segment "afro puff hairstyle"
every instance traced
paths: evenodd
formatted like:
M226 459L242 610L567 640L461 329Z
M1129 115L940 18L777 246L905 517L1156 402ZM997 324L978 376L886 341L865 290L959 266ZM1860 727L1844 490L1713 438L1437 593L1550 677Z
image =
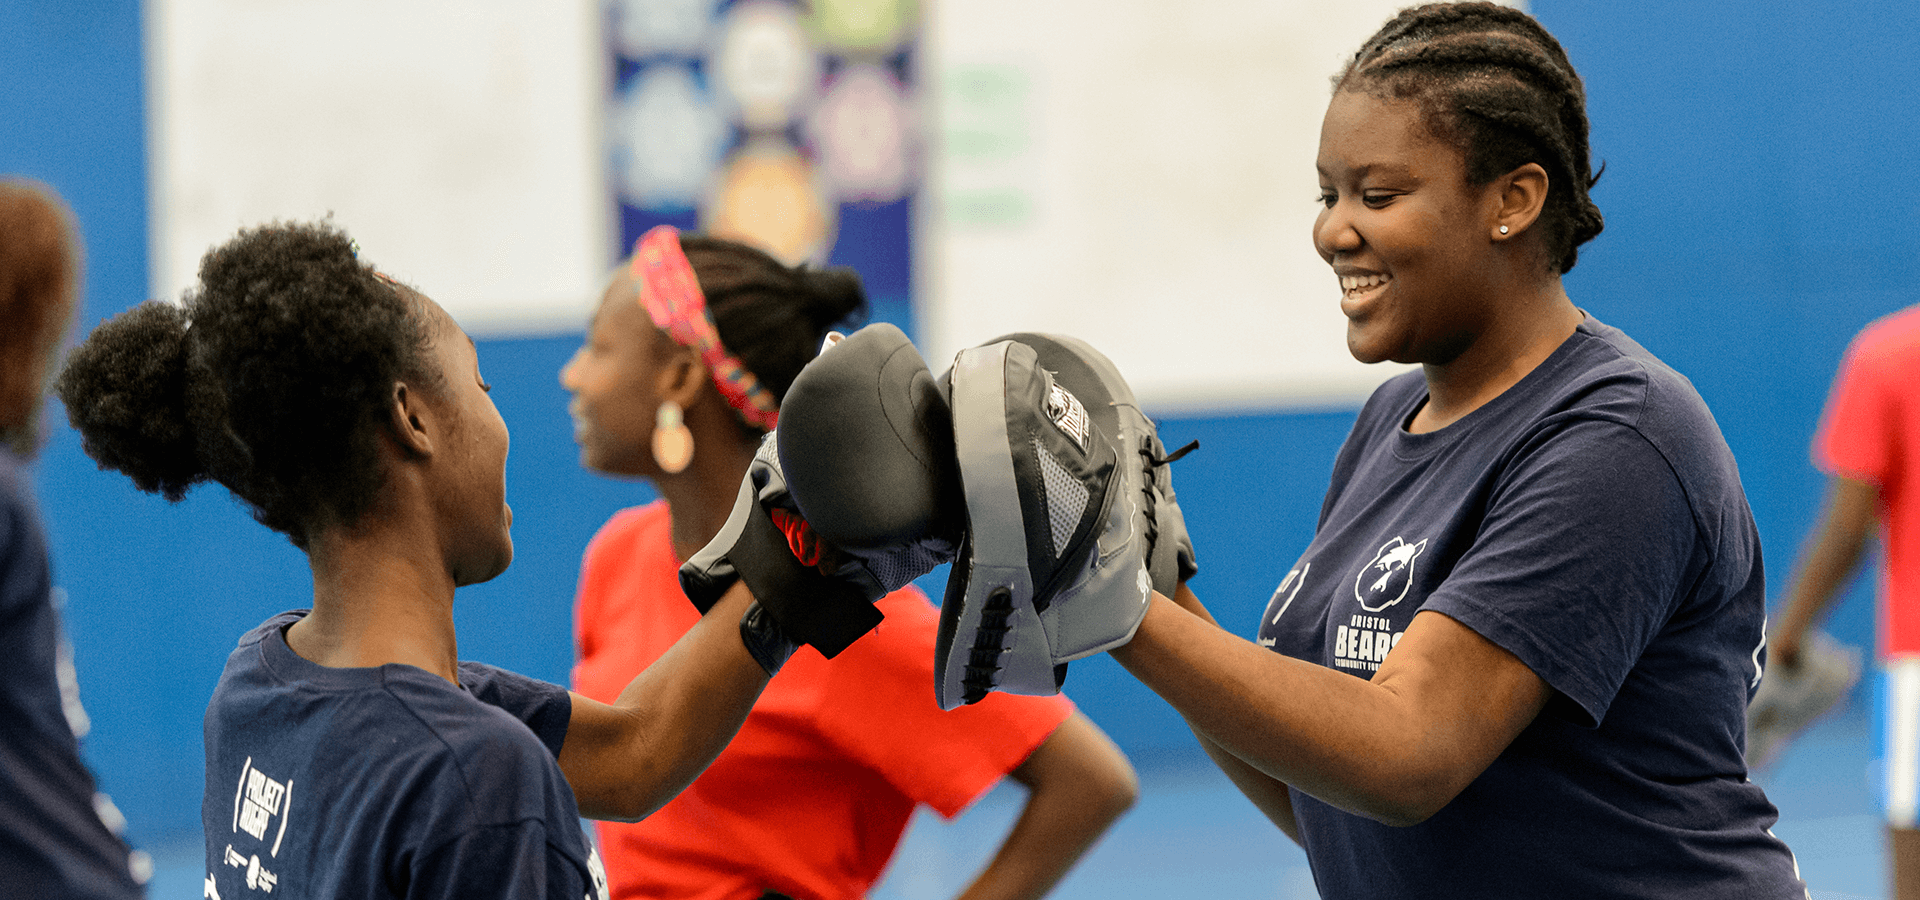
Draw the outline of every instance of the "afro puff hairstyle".
M399 380L438 389L438 371L429 361L432 325L419 301L357 257L356 246L343 231L325 223L274 223L246 230L204 255L197 285L179 304L150 300L102 324L73 352L54 386L88 453L102 468L122 471L141 489L177 502L193 485L210 480L227 487L263 525L285 534L303 550L319 528L353 524L368 511L384 481L376 450L393 385Z

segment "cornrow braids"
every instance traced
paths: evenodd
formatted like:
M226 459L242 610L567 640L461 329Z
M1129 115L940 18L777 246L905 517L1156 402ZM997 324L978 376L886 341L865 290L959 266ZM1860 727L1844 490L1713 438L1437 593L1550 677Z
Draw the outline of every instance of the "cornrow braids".
M1589 193L1599 176L1590 167L1584 86L1558 41L1526 13L1489 2L1432 3L1403 10L1367 41L1335 79L1335 90L1362 90L1377 96L1416 102L1431 133L1461 150L1470 184L1482 185L1529 162L1537 163L1548 172L1549 192L1539 225L1552 266L1564 274L1577 262L1577 248L1600 233L1605 222Z

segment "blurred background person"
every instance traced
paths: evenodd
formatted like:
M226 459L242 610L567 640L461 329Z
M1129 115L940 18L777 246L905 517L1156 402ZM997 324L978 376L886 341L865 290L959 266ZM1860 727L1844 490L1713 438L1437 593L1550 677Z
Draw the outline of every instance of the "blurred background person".
M1877 603L1877 679L1872 723L1878 791L1888 831L1889 866L1895 898L1920 898L1920 831L1915 828L1920 800L1920 468L1912 459L1920 447L1920 400L1911 387L1920 368L1920 307L1910 307L1870 323L1852 342L1838 370L1812 448L1813 462L1830 477L1822 516L1805 541L1768 649L1770 664L1750 712L1749 758L1764 765L1791 739L1847 696L1859 673L1859 654L1815 627L1859 569L1876 537L1884 546Z
M882 625L831 660L808 648L795 654L772 680L732 743L685 792L642 822L597 824L613 897L743 900L782 896L818 900L864 897L880 878L918 805L952 818L1007 775L1029 790L1023 809L991 860L960 896L972 900L1042 897L1135 799L1135 773L1118 748L1065 698L1004 696L946 714L934 702L933 648L938 612L920 591L910 586L881 599ZM852 269L790 267L743 243L677 233L665 226L647 233L607 287L581 347L561 371L583 466L604 474L649 481L662 499L618 513L600 529L585 553L577 598L575 690L600 700L611 697L701 618L676 579L679 564L721 531L763 433L776 423L778 401L833 325L864 316L867 301Z
M141 859L117 834L120 818L81 758L78 735L87 727L56 602L47 544L24 469L42 441L41 409L62 340L75 317L81 277L81 247L73 217L64 200L42 183L8 177L0 182L0 884L9 897L114 900L142 897L146 873Z

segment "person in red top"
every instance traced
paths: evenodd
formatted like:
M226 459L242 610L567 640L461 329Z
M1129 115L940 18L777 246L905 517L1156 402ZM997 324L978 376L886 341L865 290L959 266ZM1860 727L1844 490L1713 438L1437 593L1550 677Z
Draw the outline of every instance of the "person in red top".
M1029 789L1025 807L998 851L961 897L1030 898L1046 894L1136 797L1135 772L1106 736L1063 697L997 696L960 710L942 713L935 701L932 663L938 613L923 593L909 586L880 600L881 626L829 661L810 649L796 653L774 677L728 749L682 794L641 823L597 823L612 896L733 900L785 897L825 900L862 897L882 875L918 804L951 818L1008 774ZM679 565L721 530L762 434L777 423L778 400L833 325L864 311L864 293L850 269L790 267L749 246L662 228L641 238L635 255L690 268L696 279L662 277L643 266L622 266L602 297L584 344L561 371L584 466L602 473L648 479L664 499L616 514L597 534L586 551L576 606L575 689L588 697L611 696L667 649L700 617L676 580Z
M1825 510L1800 557L1780 622L1769 641L1774 677L1817 663L1814 626L1856 570L1876 532L1884 538L1885 554L1877 608L1878 655L1885 702L1877 704L1876 743L1884 777L1883 798L1889 829L1895 898L1920 898L1920 829L1916 829L1916 811L1920 809L1920 467L1910 462L1920 450L1920 395L1911 390L1915 374L1920 371L1920 305L1878 319L1856 336L1841 364L1813 445L1814 463L1831 476Z

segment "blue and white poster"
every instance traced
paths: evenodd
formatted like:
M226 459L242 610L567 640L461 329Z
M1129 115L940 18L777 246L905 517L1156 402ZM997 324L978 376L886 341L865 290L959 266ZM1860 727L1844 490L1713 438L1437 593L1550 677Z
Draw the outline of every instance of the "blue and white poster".
M918 6L909 0L827 0L805 4L782 0L618 0L610 5L609 41L615 75L608 115L612 174L620 209L620 231L624 247L661 222L752 244L787 262L851 266L860 273L873 306L873 318L912 328L913 210L923 159L917 81Z

